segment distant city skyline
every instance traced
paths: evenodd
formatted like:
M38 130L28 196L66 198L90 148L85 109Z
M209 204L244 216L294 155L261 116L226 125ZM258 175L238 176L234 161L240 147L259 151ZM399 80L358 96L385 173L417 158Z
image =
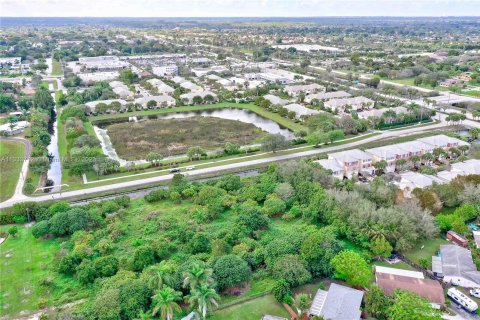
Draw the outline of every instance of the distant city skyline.
M333 16L433 16L480 16L480 0L337 0L196 0L0 0L0 16L7 17L310 17Z

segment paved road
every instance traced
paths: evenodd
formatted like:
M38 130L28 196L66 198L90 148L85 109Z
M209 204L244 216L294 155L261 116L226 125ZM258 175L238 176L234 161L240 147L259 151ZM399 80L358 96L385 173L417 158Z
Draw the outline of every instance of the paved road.
M362 140L331 147L305 151L284 155L275 155L274 153L269 157L241 162L194 170L188 172L188 176L202 175L212 173L217 173L228 170L245 168L245 167L271 163L304 157L312 156L325 153L337 151L345 149L354 148L366 143L390 138L406 136L434 129L444 128L448 124L443 123L434 124L427 126L419 126L401 130L382 132L381 134L367 138ZM39 202L52 200L65 199L80 196L92 195L92 194L149 184L162 182L171 180L174 175L171 174L153 177L125 182L124 182L78 190L62 192L58 194L51 194L34 197L30 197L24 196L10 199L4 202L0 203L0 208L4 208L9 207L16 203L26 201L34 201Z
M18 137L0 137L0 140L5 141L13 141L23 143L25 146L25 154L24 159L18 181L15 190L14 194L11 199L22 199L26 197L23 194L23 189L28 171L29 163L32 147L30 141L26 139Z

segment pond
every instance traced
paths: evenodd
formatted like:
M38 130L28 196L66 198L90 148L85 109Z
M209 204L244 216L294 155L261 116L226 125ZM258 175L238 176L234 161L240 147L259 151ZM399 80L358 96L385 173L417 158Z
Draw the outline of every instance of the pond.
M277 123L271 120L262 117L253 112L246 110L234 108L225 108L223 109L206 110L191 112L181 112L165 114L144 116L137 116L136 120L140 121L145 120L156 120L179 119L184 119L197 117L216 118L235 121L239 121L245 123L250 124L266 132L273 134L281 134L289 140L294 138L293 132L281 126ZM99 121L94 123L94 129L99 140L100 140L103 152L112 159L119 161L122 166L127 162L119 157L113 145L107 132L109 126L115 124L124 123L129 121L129 117L125 117L121 118ZM146 162L143 160L135 161L133 162L137 164Z

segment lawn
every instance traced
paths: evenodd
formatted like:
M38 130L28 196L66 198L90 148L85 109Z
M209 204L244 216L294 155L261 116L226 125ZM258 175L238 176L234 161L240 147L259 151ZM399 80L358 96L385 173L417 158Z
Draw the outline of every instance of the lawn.
M209 318L211 320L233 320L256 319L261 319L262 316L266 314L289 318L289 314L281 304L276 301L273 295L268 295L261 297L239 304L220 310L215 311Z
M257 128L253 124L249 124L239 121L208 117L195 116L190 118L180 119L168 119L148 120L135 123L131 123L127 122L109 125L107 128L110 139L117 153L121 158L130 160L145 159L147 154L152 151L158 152L165 156L169 156L185 154L190 147L199 146L206 150L222 149L226 142L230 142L239 145L258 143L260 139L264 134L261 129Z
M57 60L53 59L52 62L52 76L61 76L62 74L62 70L61 63Z
M92 122L96 121L133 116L142 116L171 113L216 109L220 109L230 107L244 109L251 111L265 118L269 119L290 130L297 131L305 128L301 123L297 123L289 119L283 117L276 113L271 112L251 103L233 103L223 102L209 105L193 106L184 106L172 108L167 108L152 110L138 111L106 115L93 116L89 118Z
M408 259L418 264L422 258L428 261L429 268L431 268L431 257L437 254L438 250L440 249L440 245L448 244L448 241L443 238L437 238L426 240L416 245L414 249L404 253L404 256Z
M23 311L30 312L51 305L56 305L78 300L88 295L88 290L78 284L76 280L56 274L52 269L54 265L54 256L60 250L61 240L43 240L35 239L31 234L30 229L23 227L19 227L19 232L15 238L9 237L4 243L0 244L0 255L1 259L0 276L1 281L0 290L0 316L8 316L13 317ZM6 231L9 226L2 226L0 231Z
M0 202L9 199L13 195L19 178L25 152L25 148L23 143L19 142L7 141L0 141L0 158L2 158L2 161L0 161ZM12 159L6 159L9 158L14 158Z

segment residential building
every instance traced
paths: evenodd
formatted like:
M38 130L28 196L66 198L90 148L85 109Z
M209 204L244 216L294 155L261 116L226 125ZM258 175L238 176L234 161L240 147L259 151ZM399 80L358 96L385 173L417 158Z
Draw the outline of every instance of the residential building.
M473 260L470 250L456 245L440 245L440 254L441 264L440 266L436 265L434 272L435 274L443 276L443 281L446 283L467 288L480 288L480 273L477 269ZM433 264L433 257L432 262Z
M26 121L19 121L15 123L14 124L12 128L10 124L11 123L7 123L0 125L0 133L3 133L9 136L11 136L19 134L23 132L25 128L29 127L30 123Z
M399 189L403 190L405 196L410 197L413 190L417 188L423 189L432 185L435 183L440 184L444 183L443 180L435 176L422 174L417 172L408 171L400 174L400 181L394 181L393 183L399 187Z
M333 159L320 159L322 160L317 160L313 162L317 163L325 169L329 170L332 172L332 176L341 180L344 178L344 174L345 174L343 165L342 167L339 162Z
M173 76L178 75L178 70L179 70L177 65L167 65L163 66L160 66L152 67L152 73L158 76L162 77L169 76Z
M469 144L468 143L456 138L451 137L444 135L436 135L434 136L426 137L417 139L417 140L431 145L435 148L441 148L447 151L448 150L453 147L457 148L463 145L464 145L468 146Z
M388 267L376 266L375 269L375 280L378 286L384 291L387 296L392 296L397 288L398 289L415 293L431 302L434 308L439 308L446 303L445 302L444 292L441 284L437 281L425 278L423 272L412 271Z
M81 65L81 68L90 71L111 71L125 69L130 65L126 61L121 61L119 57L115 56L98 56L96 57L80 57L77 64Z
M120 98L125 99L132 99L133 97L133 92L131 92L129 88L123 82L119 81L111 81L109 84L112 89Z
M29 71L30 68L29 65L24 64L20 63L22 62L22 58L20 57L7 57L3 58L0 58L0 74L22 74Z
M344 91L335 91L333 92L328 92L322 93L310 94L306 96L304 101L308 103L310 103L315 99L322 101L325 101L330 99L334 99L351 97L352 96L348 93Z
M85 103L86 108L86 112L87 114L96 112L96 110L95 110L97 105L102 103L103 104L109 105L113 102L118 102L123 106L124 106L128 103L125 100L121 99L112 99L110 100L101 100L93 101Z
M203 88L190 81L185 81L180 83L180 86L191 91L192 92L200 92L204 90Z
M328 155L328 159L332 159L337 161L344 169L344 173L347 178L351 178L355 174L373 174L372 155L361 150L357 149L353 149L340 152L334 153Z
M358 97L347 98L337 99L331 99L325 102L324 106L333 110L343 111L352 110L362 110L365 108L369 108L374 106L374 101L365 97L360 96Z
M262 97L267 100L273 105L278 105L283 106L289 103L289 101L281 98L277 96L269 94Z
M295 115L296 119L302 119L308 116L318 114L320 113L320 111L308 108L304 106L299 104L293 103L294 104L289 104L282 106L287 110L295 112L296 116Z
M195 96L199 96L203 99L205 99L205 97L209 95L212 96L214 101L216 101L218 100L218 96L214 93L210 91L204 91L200 92L192 92L180 95L180 98L185 101L185 103L189 104L193 104L193 100Z
M91 82L106 81L110 81L118 78L119 76L119 72L117 71L107 71L105 72L84 73L78 73L77 76L79 76L82 80L82 81L87 83Z
M173 97L166 95L158 95L156 96L147 96L135 99L135 103L138 104L143 105L141 106L146 107L149 101L153 101L152 100L157 102L157 107L167 107L174 106L176 105L176 101Z
M315 296L309 311L309 315L323 317L324 319L335 320L359 320L361 316L361 312L360 308L363 298L363 292L355 289L333 283L332 283L327 291L319 289Z
M311 83L313 84L301 85L293 85L287 86L284 88L285 90L290 96L295 97L299 95L302 91L305 95L312 94L319 92L325 92L325 87L315 83Z
M157 88L159 94L174 94L172 93L176 90L170 86L166 84L162 81L158 79L151 79L146 81L156 88Z
M222 73L227 71L229 70L225 67L216 65L218 66L213 66L206 68L192 68L191 70L194 75L198 77L213 73Z

